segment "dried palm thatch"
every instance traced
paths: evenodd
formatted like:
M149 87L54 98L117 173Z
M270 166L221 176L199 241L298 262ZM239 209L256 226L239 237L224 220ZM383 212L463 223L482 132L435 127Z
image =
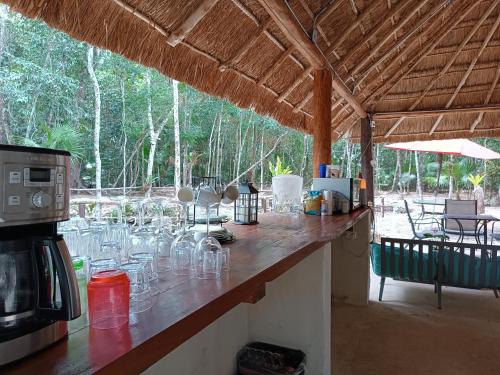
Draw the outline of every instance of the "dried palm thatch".
M374 142L457 137L500 137L500 89L497 85L500 75L500 0L319 0L289 0L286 11L305 38L299 41L272 17L266 0L1 0L28 17L38 18L76 38L123 55L210 94L225 98L242 107L255 109L258 113L271 116L286 126L310 133L312 129L312 73L321 63L334 71L334 97L332 103L332 133L335 138L349 134L355 139L359 139L359 119L365 110L375 114Z

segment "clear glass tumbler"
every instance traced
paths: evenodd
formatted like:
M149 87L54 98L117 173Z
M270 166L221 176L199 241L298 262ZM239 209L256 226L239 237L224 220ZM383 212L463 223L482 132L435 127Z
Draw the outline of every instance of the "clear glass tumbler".
M120 269L126 273L130 281L130 313L137 313L145 311L152 307L153 302L149 280L144 264L137 262L131 262L120 265Z

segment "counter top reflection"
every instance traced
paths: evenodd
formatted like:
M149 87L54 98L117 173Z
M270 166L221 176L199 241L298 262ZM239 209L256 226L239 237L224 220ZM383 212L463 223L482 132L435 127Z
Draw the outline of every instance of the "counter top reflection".
M228 228L235 233L237 240L228 246L231 250L231 270L219 280L201 280L188 276L176 276L170 273L160 279L160 291L152 308L131 318L129 326L111 330L89 329L86 315L70 323L70 336L43 351L6 368L0 369L0 373L25 374L73 374L106 373L135 374L144 370L203 329L232 308L243 302L251 300L267 282L272 281L329 241L335 239L370 212L366 209L360 209L347 215L317 217L301 215L297 217L269 214L259 215L259 225L246 226L227 224Z

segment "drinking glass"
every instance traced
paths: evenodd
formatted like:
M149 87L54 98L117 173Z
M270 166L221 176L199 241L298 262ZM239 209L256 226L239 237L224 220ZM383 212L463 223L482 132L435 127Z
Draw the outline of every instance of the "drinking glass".
M70 227L68 226L63 229L58 231L63 237L71 256L76 256L81 255L81 248L79 248L79 241L80 233L77 227Z
M80 230L80 235L78 245L80 255L85 255L93 258L94 254L100 250L100 246L102 239L101 232L94 229L88 228L90 229L84 229Z
M230 258L230 248L229 248L225 247L227 248L222 248L222 264L221 271L224 272L229 272L230 268L230 263L231 265Z
M157 294L159 290L158 289L158 265L155 258L153 254L145 252L141 253L137 253L130 255L129 259L133 262L137 262L143 265L145 270L145 274L149 281L152 293L153 294Z
M220 278L223 259L223 252L220 244L214 237L203 237L198 243L196 247L195 258L195 267L198 278L203 279L213 279Z
M99 251L94 254L93 258L94 260L103 259L115 259L119 265L121 262L121 248L119 242L110 241L101 243Z
M174 240L174 236L168 231L164 231L157 235L158 259L158 266L159 272L165 272L172 269L172 265L171 254L172 244Z
M173 241L171 247L171 253L172 269L175 275L187 275L191 274L192 266L194 264L192 261L196 248L196 241L193 233L187 230L187 204L182 202L183 212L183 226L181 232Z
M135 313L143 312L152 307L153 302L150 285L144 264L137 262L131 262L120 265L120 269L126 273L130 281L130 312Z
M104 238L106 242L116 242L119 244L121 252L121 259L125 261L128 257L128 254L131 246L130 229L127 224L110 224L107 228Z
M154 256L157 256L158 250L158 244L157 237L154 232L149 229L145 227L141 227L130 235L130 247L129 254L131 255L137 253L148 253Z
M88 276L89 280L92 276L92 275L98 272L114 270L118 269L118 264L116 260L117 259L99 259L97 260L92 260L90 263L88 274Z

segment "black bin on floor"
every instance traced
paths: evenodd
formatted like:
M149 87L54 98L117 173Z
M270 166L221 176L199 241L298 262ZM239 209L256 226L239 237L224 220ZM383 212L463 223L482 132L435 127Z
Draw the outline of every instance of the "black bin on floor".
M306 355L302 351L260 342L254 342L247 345L239 351L237 358L238 375L305 375L305 370Z

